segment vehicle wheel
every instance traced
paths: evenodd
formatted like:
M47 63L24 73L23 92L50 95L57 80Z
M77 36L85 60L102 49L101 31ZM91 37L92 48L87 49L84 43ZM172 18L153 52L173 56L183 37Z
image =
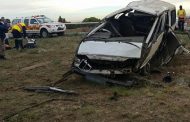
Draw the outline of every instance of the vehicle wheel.
M190 31L187 32L189 38L190 40Z
M64 32L60 32L56 35L60 36L64 36Z
M42 38L47 38L49 35L48 31L44 29L42 30L41 30L40 34Z
M147 76L145 75L149 75L151 70L150 63L147 63L140 71L140 75Z

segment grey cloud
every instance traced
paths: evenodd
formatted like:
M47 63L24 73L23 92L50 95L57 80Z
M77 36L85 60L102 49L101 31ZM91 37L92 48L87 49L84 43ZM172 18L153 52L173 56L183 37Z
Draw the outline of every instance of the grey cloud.
M103 17L111 12L112 12L125 6L127 5L117 6L109 6L93 8L81 10L76 12L77 13L71 12L66 12L65 13L64 8L52 8L55 6L52 4L44 4L42 3L47 3L54 0L18 0L17 1L13 0L7 0L2 2L1 3L0 8L1 8L0 12L0 16L4 16L10 18L25 16L29 16L37 14L44 14L51 18L56 20L60 15L70 21L77 21L81 20L86 17L91 16ZM188 0L163 0L177 5L177 9L178 9L178 5L183 4L184 4L184 8L187 9L187 13L190 12L189 7L190 9L190 1ZM58 4L61 0L56 0L53 1ZM131 1L132 0L126 0L126 4ZM67 1L67 0L62 0L62 1L68 2Z

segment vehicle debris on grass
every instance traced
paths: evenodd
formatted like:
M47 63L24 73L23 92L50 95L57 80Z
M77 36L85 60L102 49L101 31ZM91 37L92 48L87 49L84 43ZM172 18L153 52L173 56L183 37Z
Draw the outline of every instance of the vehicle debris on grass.
M79 94L72 90L66 90L59 88L55 87L43 86L27 86L29 87L24 87L24 90L35 92L42 93L61 93L68 94L77 95Z
M45 66L51 63L52 62L48 61L46 62L40 63L27 67L22 68L21 71L26 71L34 69L40 67Z

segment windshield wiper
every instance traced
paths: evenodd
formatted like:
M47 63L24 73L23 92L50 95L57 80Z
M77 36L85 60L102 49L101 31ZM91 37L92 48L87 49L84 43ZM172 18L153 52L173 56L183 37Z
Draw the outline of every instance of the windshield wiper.
M133 44L134 43L124 41L124 43L126 43L134 46L140 49L141 48L137 45Z
M134 44L131 42L124 41L122 40L118 40L112 41L108 39L108 40L105 41L108 42L120 42L129 44L134 46L140 49L140 47L139 46Z
M98 37L90 37L92 38L88 38L83 41L107 41L108 38Z
M140 49L142 49L137 45L136 45L130 42L125 41L121 41L117 40L118 41L112 41L107 38L103 38L99 37L98 38L94 37L95 38L90 37L92 38L88 38L88 40L86 39L83 41L100 41L111 42L120 42L129 44L134 46ZM89 40L89 39L90 39L91 40Z

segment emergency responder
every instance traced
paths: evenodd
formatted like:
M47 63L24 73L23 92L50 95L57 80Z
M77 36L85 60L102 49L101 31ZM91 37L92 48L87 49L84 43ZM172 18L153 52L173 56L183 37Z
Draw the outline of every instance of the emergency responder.
M10 20L8 19L3 18L5 17L1 17L1 20L4 24L8 30L9 30L11 26L10 25ZM6 37L4 41L5 45L6 50L7 49L11 48L9 44L8 32L4 33L6 34Z
M177 15L178 15L178 26L179 30L184 31L184 25L186 16L186 12L185 11L182 7L182 5L180 5Z
M5 59L6 59L5 56L4 51L5 49L4 44L4 40L6 36L5 34L7 31L7 29L2 20L0 18L0 60Z
M20 49L21 49L25 48L23 46L23 37L26 38L26 25L23 23L18 23L12 26L12 32L13 36L15 39L15 47L18 51L20 47Z

